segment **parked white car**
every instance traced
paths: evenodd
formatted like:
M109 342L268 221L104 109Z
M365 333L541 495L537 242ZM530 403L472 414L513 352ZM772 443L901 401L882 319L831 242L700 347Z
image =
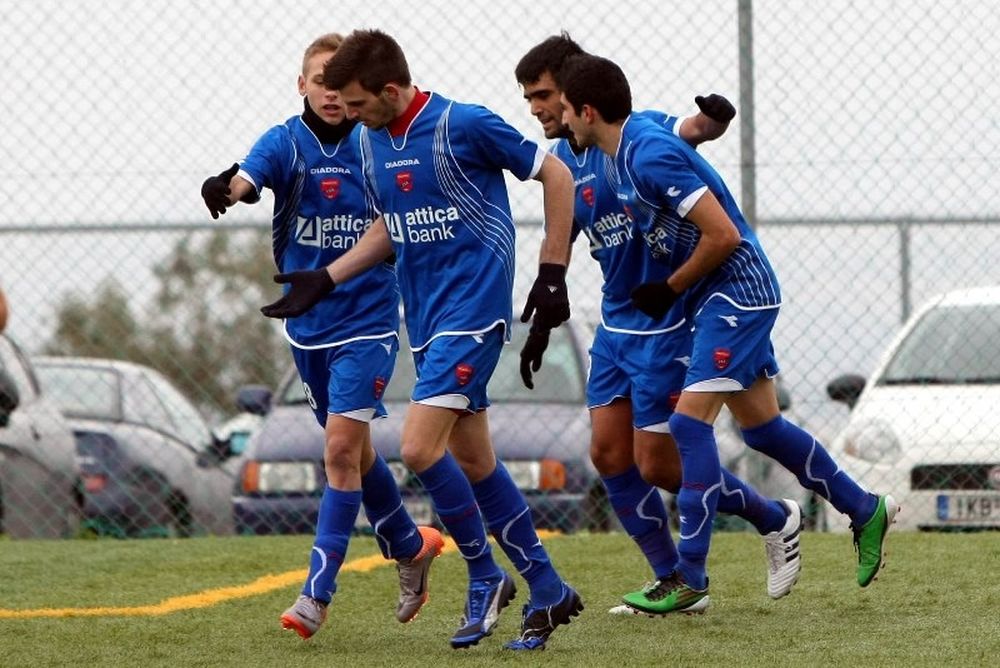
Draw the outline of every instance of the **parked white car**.
M910 317L867 380L855 375L838 377L827 387L831 398L847 403L853 409L847 426L833 444L833 453L840 466L868 489L878 493L892 493L902 506L896 525L909 529L945 529L1000 528L1000 286L957 290L933 298ZM845 528L843 519L831 512L828 517L831 528Z

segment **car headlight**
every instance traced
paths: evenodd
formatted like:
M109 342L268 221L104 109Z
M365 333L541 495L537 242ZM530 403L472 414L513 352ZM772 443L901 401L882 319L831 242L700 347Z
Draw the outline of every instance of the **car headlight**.
M541 460L519 461L507 461L505 465L512 479L519 489L526 490L562 490L566 484L566 473L564 464L557 460L543 459Z
M310 462L270 462L248 461L244 468L242 478L242 488L244 493L311 493L316 491L318 487L314 464Z
M901 445L891 426L878 420L861 424L849 431L846 436L844 449L847 454L874 463L898 459L902 451Z

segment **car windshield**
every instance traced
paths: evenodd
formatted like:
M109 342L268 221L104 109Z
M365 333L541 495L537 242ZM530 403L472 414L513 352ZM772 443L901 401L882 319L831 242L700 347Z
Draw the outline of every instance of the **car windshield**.
M560 327L552 331L549 345L545 353L541 369L533 375L535 390L529 390L523 384L520 374L520 351L529 329L517 325L514 329L511 343L505 346L488 388L488 393L492 402L518 402L582 404L584 400L584 381L585 371L571 335L567 327ZM384 401L408 402L415 380L415 373L411 354L407 350L405 334L401 332L402 344L392 379L386 391ZM296 374L286 383L281 402L287 404L308 403L302 385Z
M117 421L122 419L119 388L120 376L112 370L72 366L58 366L37 364L35 369L44 393L50 397L65 416L77 418L88 418Z
M973 384L1000 383L1000 305L992 304L939 306L925 313L900 345L878 383L888 385L913 384Z

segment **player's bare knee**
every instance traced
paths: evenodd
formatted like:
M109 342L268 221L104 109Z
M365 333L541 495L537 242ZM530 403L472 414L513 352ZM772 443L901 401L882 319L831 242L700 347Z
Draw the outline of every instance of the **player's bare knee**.
M618 443L603 441L592 441L590 449L591 460L600 475L605 476L617 475L626 471L634 464L631 443L627 443L627 448Z
M340 434L327 434L324 458L325 465L328 470L343 471L360 470L361 460L362 443Z

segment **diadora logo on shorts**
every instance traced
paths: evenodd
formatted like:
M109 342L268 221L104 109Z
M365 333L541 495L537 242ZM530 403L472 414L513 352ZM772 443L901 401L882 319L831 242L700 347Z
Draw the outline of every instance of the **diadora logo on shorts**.
M460 386L466 386L471 379L474 373L474 367L466 363L459 363L455 368L455 376Z
M340 194L341 178L325 178L320 181L320 189L324 197L331 200L336 198Z
M339 215L328 218L322 218L318 216L311 218L297 217L295 240L301 245L319 248L328 248L345 249L353 247L362 234L370 227L373 222L369 219L356 218L349 215Z
M676 197L681 194L681 190L679 188L672 186L667 188L666 194L671 197Z
M392 240L402 243L420 243L451 240L455 238L454 225L448 224L459 220L459 213L456 207L438 208L428 206L404 213L387 213L384 217Z
M384 391L387 384L386 379L382 377L376 377L374 380L374 387L373 385L374 395L375 399L381 399Z
M413 191L413 179L412 172L408 170L405 171L397 172L395 176L397 186L402 192L407 193Z
M714 363L717 369L722 370L726 369L730 363L732 355L730 349L718 348L713 351L713 357Z
M595 198L594 189L592 186L587 186L581 189L581 196L584 201L588 206L593 207L595 202Z

